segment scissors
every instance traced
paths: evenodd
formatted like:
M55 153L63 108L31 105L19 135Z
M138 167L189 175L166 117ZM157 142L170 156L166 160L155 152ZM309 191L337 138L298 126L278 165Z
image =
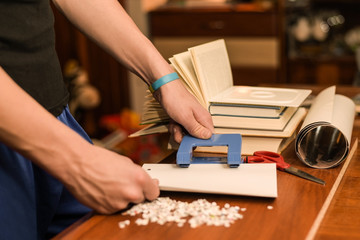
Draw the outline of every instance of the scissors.
M309 174L301 170L297 169L293 167L289 164L285 162L283 157L279 154L274 152L266 151L258 151L254 152L253 156L247 156L242 158L243 163L276 163L276 167L280 170L297 176L320 184L325 185L325 181L324 181Z

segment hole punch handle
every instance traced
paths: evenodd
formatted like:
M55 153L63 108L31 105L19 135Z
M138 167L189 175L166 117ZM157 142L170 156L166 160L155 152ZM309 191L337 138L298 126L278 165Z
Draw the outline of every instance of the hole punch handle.
M190 163L193 158L193 148L200 146L204 147L219 146L228 146L227 160L227 164L231 167L238 167L241 162L241 147L242 139L240 134L213 134L210 139L199 139L188 135L184 137L181 143L177 153L176 162L178 166L185 168L189 167Z

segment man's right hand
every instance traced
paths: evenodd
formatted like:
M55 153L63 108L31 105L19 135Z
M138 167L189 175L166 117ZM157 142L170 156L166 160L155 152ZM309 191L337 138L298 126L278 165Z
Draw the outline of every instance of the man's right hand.
M125 208L131 203L140 203L146 200L153 200L157 198L160 193L157 180L153 179L139 166L133 163L130 159L126 157L100 147L95 146L91 146L89 151L83 155L83 161L74 161L74 165L70 167L71 171L67 177L69 177L64 183L71 193L82 203L93 209L97 212L105 214L110 214Z

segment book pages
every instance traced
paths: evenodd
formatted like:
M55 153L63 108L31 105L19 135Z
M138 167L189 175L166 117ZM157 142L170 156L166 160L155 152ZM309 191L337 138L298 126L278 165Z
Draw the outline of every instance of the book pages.
M220 134L238 133L244 136L268 137L286 138L292 136L298 127L299 125L306 115L307 112L305 108L299 108L294 115L289 121L288 123L283 130L273 130L269 129L261 130L254 129L232 128L227 128L215 127L215 133Z
M234 128L266 130L282 130L285 128L289 121L298 109L296 108L287 108L285 112L278 118L266 118L248 117L226 116L219 116L221 115L212 116L213 123L215 127L227 127Z
M233 86L233 82L231 68L226 48L224 39L220 39L209 43L207 43L190 48L189 49L194 67L201 90L204 96L207 103L208 104L209 99L215 96L219 93Z
M266 151L275 152L280 154L295 138L295 132L293 135L287 138L265 137L242 136L242 140L241 153L243 155L252 155L256 151ZM226 154L227 152L227 146L213 146L211 147L196 147L193 153L202 153L207 154L205 153Z
M193 94L204 107L208 106L207 105L203 94L200 88L192 62L192 61L190 53L189 51L174 55L173 57L169 59L175 69L182 77L184 82L188 85L190 90Z
M286 126L283 131L269 130L257 130L253 129L231 128L221 128L215 127L215 132L213 133L220 134L229 134L238 133L244 136L265 137L287 138L292 136L302 120L303 120L307 112L305 108L299 108ZM162 122L156 124L152 124L144 128L143 128L132 134L128 137L135 137L152 134L157 133L163 133L168 132L168 128L167 123L160 123Z
M166 123L169 122L169 117L165 111L162 107L153 96L150 92L151 91L147 90L147 94L145 96L145 100L143 108L143 112L141 118L141 124L144 125L155 123L159 123L164 122Z
M283 106L271 106L255 105L233 104L224 104L210 103L209 109L208 109L211 115L218 115L233 116L252 117L275 118L279 118L280 116L284 111L287 107Z

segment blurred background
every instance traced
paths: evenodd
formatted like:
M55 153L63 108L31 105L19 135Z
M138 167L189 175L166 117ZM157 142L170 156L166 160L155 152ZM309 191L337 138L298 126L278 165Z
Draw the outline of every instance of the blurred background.
M120 0L120 2L146 36L148 36L166 60L174 54L186 51L188 47L221 38L226 40L235 85L289 84L336 85L360 85L359 75L360 41L360 1L354 0L250 0L236 1L214 0ZM54 9L56 19L57 49L61 64L72 95L71 105L73 113L88 133L95 138L103 138L119 128L125 129L126 134L137 130L147 87L143 82L125 69L110 56L81 34L58 12Z

